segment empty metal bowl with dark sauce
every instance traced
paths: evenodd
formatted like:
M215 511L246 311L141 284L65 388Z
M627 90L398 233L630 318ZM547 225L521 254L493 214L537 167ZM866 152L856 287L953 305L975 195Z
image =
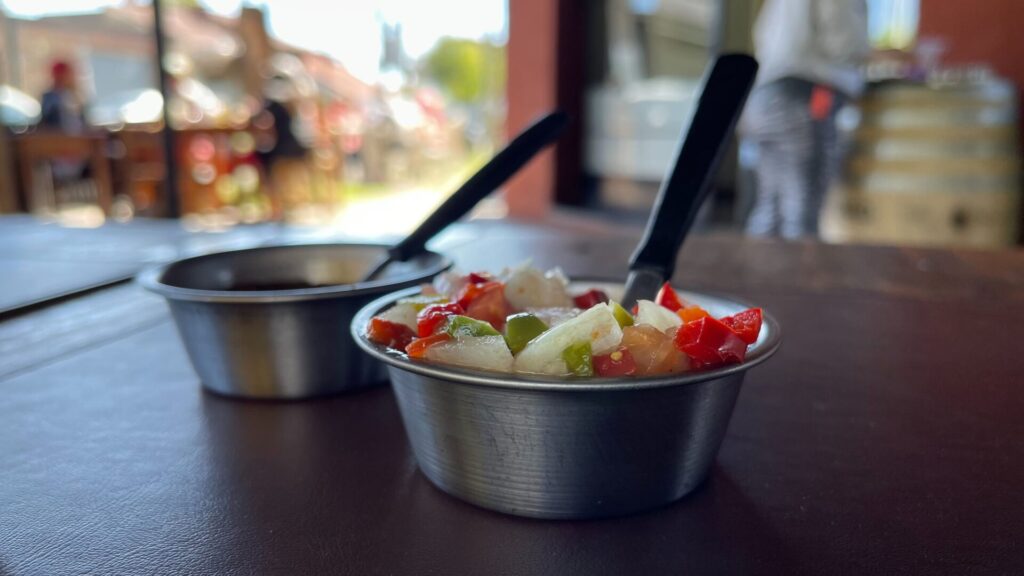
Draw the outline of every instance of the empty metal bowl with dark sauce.
M188 355L204 387L216 393L247 398L296 399L360 389L386 380L381 364L362 353L353 342L348 330L353 318L363 305L384 294L429 281L453 264L444 256L431 252L389 266L384 276L371 282L361 282L362 275L387 254L388 246L368 244L313 244L253 248L188 258L144 271L137 279L146 288L166 298Z

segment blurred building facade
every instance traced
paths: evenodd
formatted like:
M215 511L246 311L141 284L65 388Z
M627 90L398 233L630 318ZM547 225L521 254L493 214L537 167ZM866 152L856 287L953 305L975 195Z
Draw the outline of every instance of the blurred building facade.
M259 151L272 138L260 114L269 77L282 77L290 83L292 123L289 127L309 150L309 174L293 201L320 204L326 210L338 202L338 190L351 183L385 184L432 170L432 160L467 154L460 121L449 116L447 99L428 83L415 82L419 65L402 50L401 28L383 23L386 61L381 70L401 70L400 80L370 84L355 77L336 59L287 44L267 34L265 14L258 8L244 7L237 18L216 15L195 7L173 3L165 8L164 29L169 43L164 65L172 79L171 122L178 134L181 203L185 212L204 213L244 206L245 214L231 216L242 221L281 217L284 200L267 187ZM127 3L92 13L21 19L0 15L0 104L5 110L4 122L14 134L10 149L16 160L20 197L5 204L31 210L61 200L45 161L75 136L49 137L47 147L25 143L42 138L34 124L38 119L38 98L48 87L51 64L64 60L75 70L92 137L107 141L82 143L81 147L100 146L113 165L108 181L91 184L95 198L102 206L119 199L134 214L161 214L160 183L164 177L158 133L162 125L163 102L158 87L152 6Z

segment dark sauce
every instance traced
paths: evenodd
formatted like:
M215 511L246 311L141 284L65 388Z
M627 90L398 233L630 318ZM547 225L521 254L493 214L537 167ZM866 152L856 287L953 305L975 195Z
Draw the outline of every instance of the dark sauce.
M240 283L230 286L229 290L236 291L270 291L293 290L300 290L333 286L337 286L339 284L316 284L300 281L289 282L285 281L283 282L276 282L258 283L254 282L246 283Z

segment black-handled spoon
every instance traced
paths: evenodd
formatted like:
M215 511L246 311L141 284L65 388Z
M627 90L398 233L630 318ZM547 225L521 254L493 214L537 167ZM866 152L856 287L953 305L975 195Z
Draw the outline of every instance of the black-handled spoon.
M424 252L428 241L445 228L465 215L485 197L501 185L527 163L546 146L558 138L568 122L568 116L564 112L556 111L545 115L519 134L472 176L407 237L388 250L387 257L375 265L363 278L363 282L375 279L393 261L405 261Z
M754 57L738 54L720 55L706 74L688 125L683 131L675 160L666 179L662 183L643 237L630 262L630 268L622 304L629 309L640 299L652 299L663 282L672 276L678 251L691 227L699 209L711 191L715 173L756 76L758 65Z

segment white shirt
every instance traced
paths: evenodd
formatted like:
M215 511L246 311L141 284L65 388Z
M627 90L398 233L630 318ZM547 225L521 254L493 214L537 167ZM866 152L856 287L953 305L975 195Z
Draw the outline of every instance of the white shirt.
M761 85L787 77L795 77L830 86L850 96L858 96L863 90L864 82L860 67L870 50L867 29L867 9L865 0L766 0L758 16L754 31L755 54L761 65L756 84Z

